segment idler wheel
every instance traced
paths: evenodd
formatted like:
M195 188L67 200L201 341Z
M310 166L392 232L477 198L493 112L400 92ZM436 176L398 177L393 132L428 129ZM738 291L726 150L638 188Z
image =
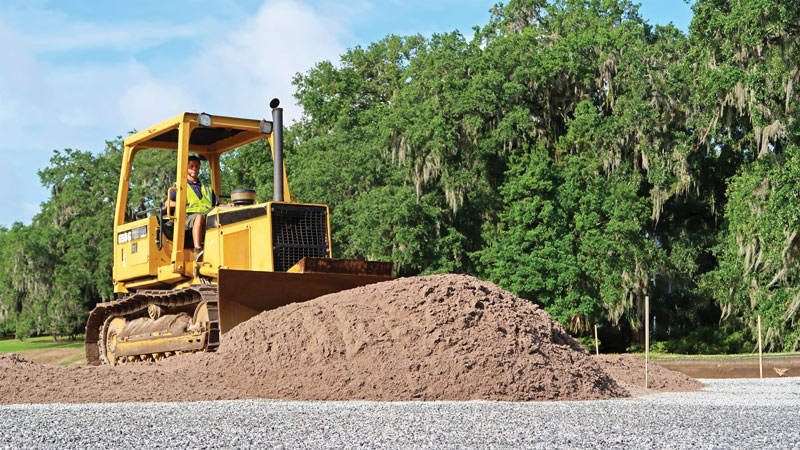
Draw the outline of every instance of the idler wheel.
M116 354L118 339L125 325L125 319L120 317L112 317L107 323L102 338L104 342L104 355L107 363L113 366L117 366L117 358Z

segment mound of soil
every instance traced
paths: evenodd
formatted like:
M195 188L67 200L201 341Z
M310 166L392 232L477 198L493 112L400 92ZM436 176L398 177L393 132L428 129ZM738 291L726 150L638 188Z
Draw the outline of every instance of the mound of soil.
M185 367L179 368L162 367L153 363L138 363L119 367L59 366L37 364L21 358L17 354L0 355L0 404L31 403L71 403L161 401L167 402L243 398L238 392L229 388L216 377L210 377L202 372L196 372Z
M279 398L340 400L349 399L389 400L467 400L476 399L517 401L571 399L602 399L627 395L561 326L535 304L518 298L492 284L463 275L437 275L402 279L358 288L260 314L230 331L219 348L215 363L234 368L241 374L236 386L253 396Z
M400 279L345 291L262 313L225 334L217 353L186 355L167 359L160 363L141 363L112 367L64 367L36 365L12 355L0 357L0 403L104 402L109 401L192 401L222 399L263 398L313 400L502 400L513 401L606 399L630 396L626 381L619 382L603 368L636 364L626 359L607 361L590 356L548 314L530 302L518 298L492 284L463 275L440 275Z
M706 385L693 378L678 372L666 369L650 362L648 369L648 388L645 390L645 359L634 355L624 354L615 357L606 355L600 355L595 357L601 364L607 373L634 396L644 395L659 392L691 392L701 390Z

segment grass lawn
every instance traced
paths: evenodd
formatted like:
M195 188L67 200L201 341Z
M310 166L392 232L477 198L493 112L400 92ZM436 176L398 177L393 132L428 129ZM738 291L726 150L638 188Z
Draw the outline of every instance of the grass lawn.
M59 362L58 365L65 366L67 366L78 363L84 363L80 365L86 364L85 363L85 356L80 356L76 357Z
M10 339L0 340L0 354L30 350L52 349L61 348L83 348L84 344L83 340L70 341L68 340L53 341L52 337L46 336L44 337L27 338L24 342L17 339Z

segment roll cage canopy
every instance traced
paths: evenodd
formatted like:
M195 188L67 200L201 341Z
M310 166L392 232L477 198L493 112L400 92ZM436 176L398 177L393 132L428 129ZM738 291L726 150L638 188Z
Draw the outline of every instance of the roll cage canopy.
M221 116L213 116L203 113L184 113L179 115L130 136L124 140L124 146L130 148L133 153L141 149L154 148L174 150L178 150L181 138L180 131L181 125L187 126L190 133L188 144L188 151L208 157L212 155L217 155L254 141L265 138L271 138L272 122L264 120L245 119ZM198 119L205 119L209 122L202 122Z
M205 113L187 113L176 116L132 135L125 139L121 174L114 219L115 227L124 224L132 161L138 151L151 148L177 151L177 172L175 177L177 186L176 203L178 220L183 221L185 214L187 165L189 153L195 153L203 157L209 162L211 175L211 185L214 192L221 193L220 167L220 154L261 139L267 139L274 159L274 137L272 121L209 115ZM283 189L289 199L289 190L285 172L285 165L281 162L283 173ZM183 227L176 227L176 241L183 242Z

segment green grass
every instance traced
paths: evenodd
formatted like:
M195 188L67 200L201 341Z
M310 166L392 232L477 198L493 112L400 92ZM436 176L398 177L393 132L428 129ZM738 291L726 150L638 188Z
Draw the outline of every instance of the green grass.
M64 366L68 366L84 359L84 356L80 356L69 360L60 362L59 365Z
M29 350L57 348L82 348L84 344L83 340L71 341L65 340L53 342L52 337L37 337L35 338L27 338L24 342L17 339L0 340L0 354Z

